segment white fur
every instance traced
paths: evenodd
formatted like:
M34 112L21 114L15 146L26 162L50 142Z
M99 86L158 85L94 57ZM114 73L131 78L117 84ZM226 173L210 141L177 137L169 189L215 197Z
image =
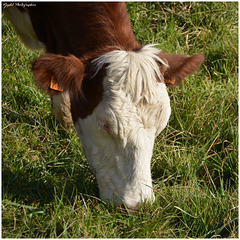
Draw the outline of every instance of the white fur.
M17 7L12 6L4 9L4 13L9 20L10 20L21 39L26 46L34 50L39 50L44 49L44 44L38 40L38 39L32 25L28 12L26 11L21 12Z
M70 123L72 123L71 107L69 94L68 91L65 91L65 92L57 94L51 96L51 109L53 114L63 127L67 128Z
M162 79L158 66L155 61L164 62L155 55L159 51L151 46L147 46L138 52L128 52L121 50L110 52L100 57L94 61L97 72L104 64L108 64L107 70L107 74L103 82L104 90L103 98L92 114L84 119L79 119L75 125L77 131L81 140L88 160L95 172L100 191L100 197L109 202L113 201L116 206L123 201L129 208L135 208L141 202L154 200L150 165L155 137L164 129L167 123L171 112L169 99L165 84L158 82L156 78ZM106 129L107 122L109 133Z
M134 103L139 101L143 99L150 103L156 99L156 91L152 91L156 82L156 76L163 82L163 77L161 73L157 64L157 61L166 66L168 65L161 59L156 55L161 52L159 49L152 47L155 45L146 45L139 52L118 50L112 51L97 58L94 62L96 65L96 72L98 72L105 64L109 64L107 68L108 74L114 77L114 81L115 88L119 89L123 91L130 96Z

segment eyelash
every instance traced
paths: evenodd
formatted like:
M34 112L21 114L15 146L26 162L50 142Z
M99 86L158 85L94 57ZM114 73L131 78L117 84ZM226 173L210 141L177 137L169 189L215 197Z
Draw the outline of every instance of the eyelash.
M108 134L109 134L109 127L106 121L100 118L98 118L99 127L105 132Z

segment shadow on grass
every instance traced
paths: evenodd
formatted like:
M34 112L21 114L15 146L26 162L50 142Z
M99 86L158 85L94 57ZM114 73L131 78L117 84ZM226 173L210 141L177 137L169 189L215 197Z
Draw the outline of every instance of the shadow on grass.
M62 202L67 201L67 203L74 201L75 196L84 194L85 195L90 195L98 196L98 189L95 181L91 186L83 179L88 175L82 171L79 171L75 179L71 178L64 178L60 172L57 172L51 176L42 178L38 176L30 177L23 171L15 172L7 168L3 168L2 175L2 187L3 199L5 194L9 200L14 202L15 200L22 203L27 205L36 204L40 207L43 207L44 205L63 197Z
M85 161L82 163L75 159L80 158L70 149L60 157L53 160L48 159L48 152L42 152L42 156L37 160L29 158L29 159L17 162L21 158L26 159L24 148L21 152L8 149L2 159L2 189L3 199L6 198L13 202L16 201L27 205L36 204L40 207L64 196L64 201L74 201L75 197L82 194L93 196L98 196L98 187L90 168ZM60 141L68 138L69 132L61 128L53 118L52 114L45 115L45 117L37 119L24 113L20 113L4 109L3 111L4 121L7 123L20 123L31 125L34 129L39 126L44 124L49 132L54 132L57 137L56 141ZM7 130L3 132L3 141L8 134ZM39 144L41 144L41 139L39 139ZM6 141L6 147L9 148ZM15 162L14 158L18 158Z

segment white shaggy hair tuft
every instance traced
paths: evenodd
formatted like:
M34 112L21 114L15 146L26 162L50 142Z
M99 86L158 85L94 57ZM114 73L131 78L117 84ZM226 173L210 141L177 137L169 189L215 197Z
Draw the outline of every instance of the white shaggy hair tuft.
M120 90L124 91L127 95L131 97L133 102L137 103L142 100L144 100L151 104L154 103L154 100L157 93L156 88L156 84L160 84L158 83L157 78L163 83L163 77L158 66L157 61L163 65L168 66L162 59L156 55L162 51L154 47L156 45L147 45L137 51L133 51L115 50L102 55L93 61L96 69L96 74L105 64L106 66L108 80L113 83L116 90Z

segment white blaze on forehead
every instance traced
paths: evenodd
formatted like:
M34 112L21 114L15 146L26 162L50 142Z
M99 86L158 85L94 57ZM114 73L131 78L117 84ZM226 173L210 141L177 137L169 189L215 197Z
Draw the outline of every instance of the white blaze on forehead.
M135 52L133 51L116 50L105 54L93 61L96 67L97 72L107 63L107 74L109 81L113 81L115 89L121 90L130 96L133 103L138 102L143 99L152 104L155 101L157 93L155 87L157 83L157 78L163 83L163 77L160 71L159 66L157 63L158 62L166 66L168 65L156 55L160 53L160 50L153 47L155 45L146 45L140 50Z
M168 121L170 114L170 103L165 84L157 63L157 61L165 65L165 63L156 55L160 51L151 46L147 46L136 52L118 50L110 52L99 57L94 62L97 72L106 64L106 77L104 78L103 85L104 90L102 99L91 115L84 119L79 119L75 124L76 129L82 142L88 161L94 170L100 191L100 197L109 201L113 200L115 204L121 204L120 198L129 208L134 208L137 204L146 200L150 201L154 199L152 184L150 165L155 137L164 129ZM156 80L160 78L160 82Z

